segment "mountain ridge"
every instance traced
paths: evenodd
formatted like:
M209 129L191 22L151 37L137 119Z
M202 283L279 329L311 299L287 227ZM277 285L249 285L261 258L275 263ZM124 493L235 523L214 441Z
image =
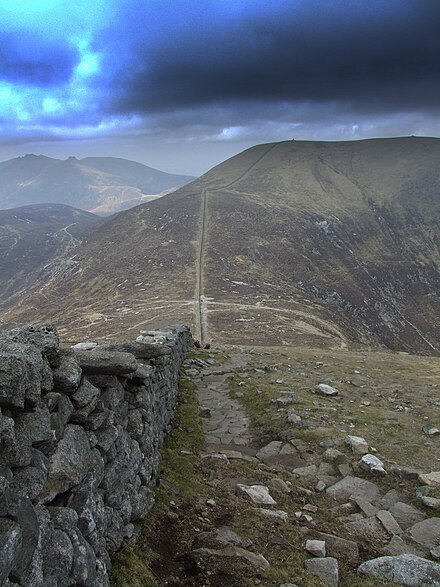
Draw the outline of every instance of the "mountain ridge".
M44 303L56 323L68 322L75 336L111 337L123 330L167 322L186 322L200 335L200 313L207 326L206 341L238 343L245 341L263 346L293 344L339 348L358 346L437 354L440 343L438 335L440 300L440 258L439 247L440 139L407 138L399 139L372 139L367 141L324 143L289 141L256 146L232 158L172 194L120 214L93 233L87 243L77 249L78 270L65 282L53 280L18 308L10 308L2 318L7 323L39 312L45 294L69 304L67 315ZM203 286L198 286L197 265L203 268Z
M152 199L163 193L176 188L195 179L191 177L166 173L136 162L114 157L90 157L79 159L72 157L62 160L39 155L27 155L0 163L0 207L8 209L22 205L53 203L72 205L91 212L107 215Z

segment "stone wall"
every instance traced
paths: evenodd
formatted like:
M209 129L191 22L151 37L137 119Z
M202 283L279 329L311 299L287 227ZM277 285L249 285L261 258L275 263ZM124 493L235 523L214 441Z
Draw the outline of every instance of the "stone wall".
M133 522L145 516L155 502L153 492L159 469L159 449L170 427L176 404L179 368L193 342L187 327L142 332L136 342L105 344L89 349L87 344L71 349L60 349L56 328L50 325L34 325L0 333L0 585L30 587L107 586L110 567L109 552L118 549L124 537L131 537L136 529Z

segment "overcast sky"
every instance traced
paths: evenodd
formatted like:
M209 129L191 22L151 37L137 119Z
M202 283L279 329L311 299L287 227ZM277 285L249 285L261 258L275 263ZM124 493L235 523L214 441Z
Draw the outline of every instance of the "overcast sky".
M56 157L102 155L127 157L170 172L198 174L252 144L292 138L334 140L403 135L440 136L440 0L74 0L0 0L0 160L32 152Z

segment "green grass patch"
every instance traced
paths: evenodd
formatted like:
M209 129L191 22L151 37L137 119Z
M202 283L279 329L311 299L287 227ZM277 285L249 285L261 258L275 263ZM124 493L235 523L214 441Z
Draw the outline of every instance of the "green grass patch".
M204 439L199 412L199 407L194 384L183 376L179 383L179 398L173 428L167 438L161 451L162 459L160 477L167 483L158 487L155 494L155 504L152 510L141 524L142 528L142 534L136 542L126 542L119 551L112 556L112 570L110 576L110 583L112 587L157 587L158 583L156 578L149 568L158 555L148 544L148 537L160 522L161 518L169 509L170 502L180 503L190 500L200 494L202 490L202 482L199 474L194 467L198 459L197 454L203 447ZM194 456L179 454L182 450L194 452Z

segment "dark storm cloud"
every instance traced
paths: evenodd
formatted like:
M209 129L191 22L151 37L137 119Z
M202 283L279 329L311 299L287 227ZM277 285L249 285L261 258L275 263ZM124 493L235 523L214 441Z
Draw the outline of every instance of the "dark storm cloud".
M28 86L47 86L62 83L68 81L75 66L78 62L78 52L76 48L64 41L47 39L28 32L23 32L19 35L11 32L2 32L0 36L0 80L12 83L24 84Z
M146 113L173 108L186 108L215 103L255 101L266 102L340 102L350 111L381 113L392 110L409 111L438 108L440 101L440 3L435 0L384 0L281 2L268 3L256 2L221 3L206 0L205 2L170 2L167 9L153 1L146 12L139 5L127 4L125 14L128 31L123 44L116 39L113 49L119 66L114 70L110 59L108 72L114 71L118 80L111 111ZM162 18L158 20L154 9L161 10ZM136 28L131 33L134 13Z

